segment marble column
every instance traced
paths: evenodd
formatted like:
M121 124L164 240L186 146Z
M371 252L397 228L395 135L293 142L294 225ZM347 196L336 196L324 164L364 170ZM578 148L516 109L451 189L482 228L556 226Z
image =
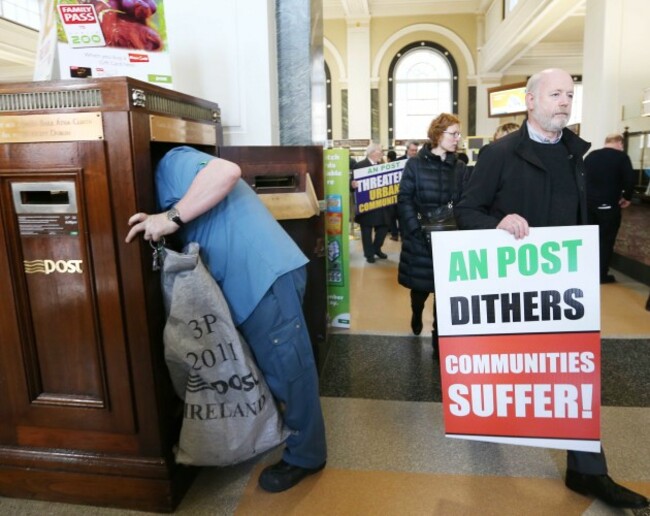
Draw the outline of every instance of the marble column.
M325 144L327 137L326 84L323 50L323 31L322 0L276 0L277 57L278 67L280 145L298 145Z
M370 78L371 74L370 33L370 16L352 18L347 20L347 37L348 99L349 108L348 113L348 126L349 130L348 137L354 139L370 139L372 135L371 90Z

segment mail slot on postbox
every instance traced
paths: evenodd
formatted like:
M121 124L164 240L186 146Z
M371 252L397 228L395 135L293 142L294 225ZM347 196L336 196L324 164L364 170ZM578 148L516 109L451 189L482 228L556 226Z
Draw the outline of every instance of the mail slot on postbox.
M79 229L75 183L71 181L31 182L12 182L11 187L15 213L17 217L21 251L25 276L32 312L40 316L35 322L36 336L48 339L53 320L68 316L76 322L77 312L68 314L62 313L72 305L62 301L69 301L68 297L73 295L77 297L86 290L87 280L84 276L84 238ZM83 295L79 305L87 301ZM60 303L51 303L54 298Z
M95 333L90 263L87 258L88 236L78 212L76 181L29 181L10 181L13 205L17 221L18 239L24 277L17 283L25 286L27 294L24 298L30 315L32 337L30 340L40 360L39 379L40 387L34 404L55 400L87 407L98 407L102 404L100 400L104 387L96 370L100 365L88 357L94 357L84 344L95 340ZM61 339L65 339L66 350L75 349L77 354L69 353L65 357L71 371L84 370L84 375L71 375L50 364L56 364L55 356L61 350Z
M278 171L277 167L253 166L249 164L243 178L256 192L261 200L277 220L304 219L319 215L320 211L318 199L314 187L311 176L300 164L287 164L287 169ZM254 170L260 167L264 170ZM290 170L295 167L298 170Z
M277 172L264 175L254 175L252 186L262 201L277 220L298 219L304 219L319 215L320 210L318 200L311 177L308 173L303 174L295 173L282 173Z
M75 185L74 181L57 181L45 182L35 181L33 182L12 182L11 187L15 213L17 218L25 273L31 278L38 277L38 273L49 275L55 272L62 273L82 272L82 244L80 240Z
M251 147L225 146L220 148L220 157L235 162L240 166L243 180L250 185L277 220L307 219L320 215L319 197L323 197L322 148L316 146L276 147Z

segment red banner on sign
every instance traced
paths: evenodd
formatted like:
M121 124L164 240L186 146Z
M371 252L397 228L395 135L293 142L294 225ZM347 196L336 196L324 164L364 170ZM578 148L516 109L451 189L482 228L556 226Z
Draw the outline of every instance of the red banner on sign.
M464 336L440 337L441 371L444 407L445 427L447 435L465 435L561 439L598 440L600 436L600 336L598 332Z

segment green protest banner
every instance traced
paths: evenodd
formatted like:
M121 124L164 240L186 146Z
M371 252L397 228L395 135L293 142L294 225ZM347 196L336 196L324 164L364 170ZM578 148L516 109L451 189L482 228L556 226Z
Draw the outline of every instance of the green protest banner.
M349 270L349 154L348 149L325 149L324 156L325 196L327 205L326 218L327 260L327 283L328 313L330 325L334 327L350 328L350 293Z

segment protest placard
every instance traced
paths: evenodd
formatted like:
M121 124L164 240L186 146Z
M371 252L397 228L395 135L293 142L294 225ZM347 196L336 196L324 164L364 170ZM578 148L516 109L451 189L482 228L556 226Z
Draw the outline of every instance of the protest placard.
M440 357L446 436L468 439L597 452L600 448L600 291L598 277L598 234L595 226L570 226L547 228L532 228L528 237L518 240L503 230L432 232L432 244L436 285L436 322L440 338Z
M353 170L353 178L357 183L357 187L354 191L356 211L357 214L365 213L374 210L397 204L397 196L403 169L407 160L398 160L392 162L370 166Z

